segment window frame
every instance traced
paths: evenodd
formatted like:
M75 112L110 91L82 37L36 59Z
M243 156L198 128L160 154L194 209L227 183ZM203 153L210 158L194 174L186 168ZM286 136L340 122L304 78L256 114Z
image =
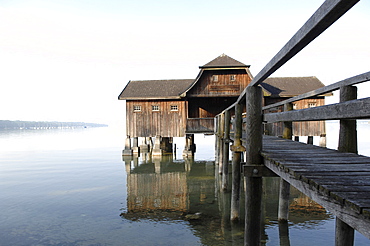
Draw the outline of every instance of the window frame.
M174 112L179 111L179 109L178 105L170 105L170 111Z
M141 112L142 110L142 109L141 105L133 105L133 112Z
M160 106L158 105L151 105L152 107L152 112L159 112L160 110Z

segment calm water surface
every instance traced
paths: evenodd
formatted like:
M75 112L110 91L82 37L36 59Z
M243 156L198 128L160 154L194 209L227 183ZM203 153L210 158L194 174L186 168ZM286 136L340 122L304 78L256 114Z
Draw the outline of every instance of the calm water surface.
M197 152L195 160L183 160L181 156L184 139L175 139L178 149L175 157L157 159L144 155L139 158L122 158L121 153L124 141L121 129L99 128L72 130L28 130L0 132L0 232L0 245L243 245L243 222L232 225L228 222L229 205L228 201L230 194L219 193L215 179L214 161L214 137L196 136ZM289 230L289 237L287 237L287 227L280 226L281 237L279 237L279 226L277 222L278 178L265 179L264 228L264 245L334 245L334 217L296 190L292 190ZM369 245L370 241L356 232L356 245ZM362 128L369 133L369 126L364 124ZM365 142L361 151L366 152L368 148Z

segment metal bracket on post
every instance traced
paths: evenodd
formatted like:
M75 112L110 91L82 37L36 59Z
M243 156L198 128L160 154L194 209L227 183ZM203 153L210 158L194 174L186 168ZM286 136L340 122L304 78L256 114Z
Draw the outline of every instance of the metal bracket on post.
M265 166L263 165L246 165L246 163L242 163L243 167L243 175L247 177L279 177L276 174Z
M245 152L246 150L246 148L244 146L240 145L239 146L235 145L231 145L230 148L231 151L234 152Z

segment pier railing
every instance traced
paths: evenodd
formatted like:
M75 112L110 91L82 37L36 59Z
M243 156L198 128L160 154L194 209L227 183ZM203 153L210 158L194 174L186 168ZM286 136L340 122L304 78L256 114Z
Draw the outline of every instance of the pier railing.
M301 121L334 120L340 120L340 126L338 150L344 152L357 153L357 144L356 119L370 119L370 98L357 99L357 89L354 85L365 82L370 80L370 72L367 72L277 103L262 107L262 89L259 85L274 72L303 49L358 2L360 0L327 0L319 8L288 42L254 78L241 94L235 103L216 116L215 124L217 154L216 159L221 174L228 174L229 148L232 152L232 183L231 220L237 220L239 215L238 211L239 201L238 195L240 187L240 176L242 153L245 154L244 170L253 170L253 175L245 175L245 186L246 204L245 245L260 245L260 225L255 221L261 221L262 177L270 175L267 169L263 164L263 159L261 153L263 149L263 124L268 123L283 122L284 127L283 138L292 139L292 122ZM293 102L325 94L340 89L340 103L298 110L293 110L292 106ZM347 222L337 218L336 235L336 245L353 245L353 229ZM290 185L282 179L280 194L283 198L279 207L279 218L287 220L287 208L286 195ZM222 175L222 189L227 191L228 183L228 175ZM274 108L283 106L285 111L274 113L263 113ZM230 140L230 130L231 118L233 118L233 138ZM243 126L243 114L246 115Z

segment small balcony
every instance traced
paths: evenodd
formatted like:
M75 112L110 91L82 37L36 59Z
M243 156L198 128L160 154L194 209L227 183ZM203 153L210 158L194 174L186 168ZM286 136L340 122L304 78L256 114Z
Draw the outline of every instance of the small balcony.
M214 132L214 118L188 118L187 120L186 129L186 133L189 134L196 133L213 134Z

